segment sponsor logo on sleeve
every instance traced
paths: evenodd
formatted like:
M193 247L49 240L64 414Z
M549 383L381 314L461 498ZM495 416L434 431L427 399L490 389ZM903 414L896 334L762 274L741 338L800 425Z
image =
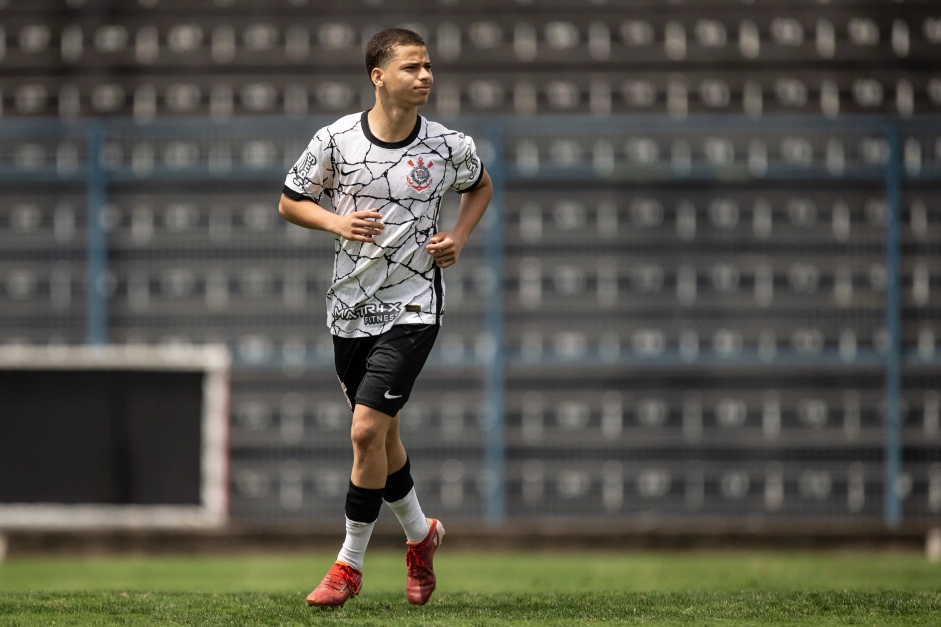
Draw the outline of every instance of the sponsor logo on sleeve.
M316 165L317 161L316 157L308 152L305 152L303 156L293 168L294 177L293 178L293 183L302 189L307 183L307 177L314 165Z

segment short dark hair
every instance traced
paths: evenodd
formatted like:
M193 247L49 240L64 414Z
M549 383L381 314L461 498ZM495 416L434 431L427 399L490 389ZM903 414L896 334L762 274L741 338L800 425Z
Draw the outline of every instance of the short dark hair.
M418 46L427 47L423 38L413 31L402 28L391 28L375 34L368 42L365 51L365 65L367 74L371 76L372 69L385 66L394 56L394 49L399 46Z

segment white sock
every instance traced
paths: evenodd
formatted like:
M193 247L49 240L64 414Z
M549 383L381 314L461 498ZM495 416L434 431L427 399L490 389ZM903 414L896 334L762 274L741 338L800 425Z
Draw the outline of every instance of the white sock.
M368 523L353 521L347 518L346 521L346 537L336 561L344 562L359 571L362 571L365 552L376 521Z
M395 514L405 532L408 542L419 542L425 539L428 534L429 526L421 507L414 486L404 498L394 502L385 501Z

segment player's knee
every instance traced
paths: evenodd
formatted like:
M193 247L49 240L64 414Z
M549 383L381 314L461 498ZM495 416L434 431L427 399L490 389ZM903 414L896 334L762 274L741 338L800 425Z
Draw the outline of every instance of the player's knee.
M351 441L354 449L362 451L368 451L385 447L386 435L384 431L374 424L360 424L354 423L351 432Z

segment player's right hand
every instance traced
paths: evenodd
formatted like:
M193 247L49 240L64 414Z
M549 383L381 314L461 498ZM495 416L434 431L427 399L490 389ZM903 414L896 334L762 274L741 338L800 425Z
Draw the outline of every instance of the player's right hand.
M353 212L344 216L339 216L336 232L340 236L350 240L371 243L375 243L375 237L384 229L384 225L381 221L382 215L375 208Z

